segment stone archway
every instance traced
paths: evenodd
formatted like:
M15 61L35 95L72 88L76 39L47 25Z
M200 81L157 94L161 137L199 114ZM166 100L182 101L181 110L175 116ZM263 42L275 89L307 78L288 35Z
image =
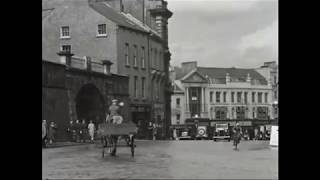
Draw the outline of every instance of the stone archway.
M81 87L77 94L75 99L76 107L77 118L80 120L86 119L86 123L90 120L91 120L95 123L100 123L106 118L105 115L105 101L103 96L97 87L93 84L85 84L85 85Z

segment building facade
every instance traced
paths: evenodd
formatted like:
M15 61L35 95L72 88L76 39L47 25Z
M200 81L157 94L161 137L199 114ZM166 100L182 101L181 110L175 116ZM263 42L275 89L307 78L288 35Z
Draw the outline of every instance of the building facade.
M43 35L42 39L43 59L54 62L59 58L57 52L62 51L60 50L73 52L74 57L85 59L96 59L97 61L108 60L114 64L110 68L111 73L128 76L129 80L129 101L131 113L129 118L139 126L139 138L148 138L147 126L151 123L156 123L159 128L159 137L166 138L168 124L171 110L167 105L168 100L165 96L170 92L168 69L170 58L170 54L168 46L167 23L172 14L167 8L167 3L162 0L132 0L128 1L124 0L43 0L43 10L42 29Z
M178 92L175 87L174 95L172 97L172 124L177 124L185 120L178 120L179 117L183 117L184 119L196 117L211 119L212 123L219 122L224 122L234 124L237 120L244 126L252 126L255 124L266 124L274 119L272 111L272 86L270 82L254 69L222 68L198 67L196 62L187 62L182 64L181 68L176 67L171 73L176 74L171 77L175 78L174 85L180 87ZM173 108L177 106L178 98L183 99L184 103L180 111Z
M273 108L272 112L274 118L278 119L278 86L278 66L276 62L275 61L271 61L269 62L265 62L264 65L256 69L257 73L258 72L271 82L272 90L272 100L271 100L273 104L272 103Z

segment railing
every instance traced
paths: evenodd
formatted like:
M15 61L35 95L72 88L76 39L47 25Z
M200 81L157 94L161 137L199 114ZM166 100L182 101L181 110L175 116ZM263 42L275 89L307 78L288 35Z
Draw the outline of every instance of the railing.
M89 61L89 63L86 59L79 57L72 57L70 64L71 67L73 68L85 70L89 70L90 67L90 70L95 72L104 73L104 67L102 63L103 62L93 61Z

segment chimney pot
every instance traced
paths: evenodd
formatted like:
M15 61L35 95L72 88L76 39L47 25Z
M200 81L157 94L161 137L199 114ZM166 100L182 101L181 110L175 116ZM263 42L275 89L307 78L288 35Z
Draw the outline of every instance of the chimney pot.
M70 53L72 52L66 51L61 51L57 53L60 57L60 62L61 64L65 64L67 67L71 66L71 59L74 54Z
M111 66L113 63L109 60L102 60L102 62L104 69L104 73L108 75L112 74L111 73Z

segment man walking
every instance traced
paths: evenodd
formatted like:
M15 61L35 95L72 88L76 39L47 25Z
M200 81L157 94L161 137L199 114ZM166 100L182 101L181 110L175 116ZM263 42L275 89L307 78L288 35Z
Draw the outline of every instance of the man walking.
M94 142L94 138L95 126L93 122L92 121L91 119L90 122L88 125L88 129L90 137L91 144L92 143Z
M45 149L46 145L47 133L48 132L47 129L47 125L46 120L43 120L42 123L42 147L44 147Z

